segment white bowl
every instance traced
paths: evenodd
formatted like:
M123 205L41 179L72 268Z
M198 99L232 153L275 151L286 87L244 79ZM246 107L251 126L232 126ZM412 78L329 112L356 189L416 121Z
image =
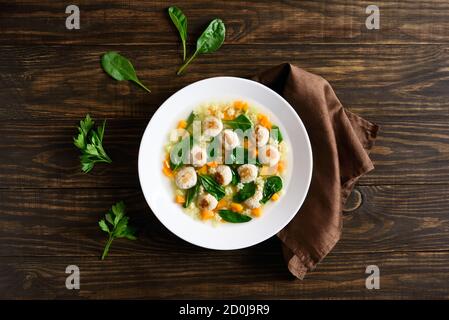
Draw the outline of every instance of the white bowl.
M189 85L180 90L167 99L154 114L145 131L140 145L138 167L140 183L146 200L153 212L163 225L179 237L191 243L205 248L227 250L249 247L270 238L286 226L299 210L307 194L312 174L312 153L309 139L302 121L288 102L275 92L262 84L247 79L232 77L216 77L199 81ZM282 196L278 201L269 203L264 207L262 216L245 223L227 223L217 226L213 226L194 219L185 213L179 204L174 203L174 191L169 180L162 172L162 163L165 156L164 147L168 140L170 131L175 128L179 120L187 117L193 109L202 103L217 101L227 101L233 99L245 100L257 105L262 111L268 113L279 127L288 147L287 155L287 168Z

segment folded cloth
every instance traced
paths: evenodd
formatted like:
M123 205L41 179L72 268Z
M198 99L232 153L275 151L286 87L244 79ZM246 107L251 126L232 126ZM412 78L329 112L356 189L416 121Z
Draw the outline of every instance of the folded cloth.
M291 104L298 114L306 127L312 147L313 157L313 173L309 192L299 212L285 228L279 232L278 236L283 244L283 253L290 272L299 279L303 279L306 273L314 268L333 248L340 238L342 230L342 208L355 183L361 176L374 168L369 156L369 151L372 147L378 131L378 126L346 110L339 101L329 83L320 76L307 72L291 64L283 64L267 70L254 77L253 79L271 88L286 99Z

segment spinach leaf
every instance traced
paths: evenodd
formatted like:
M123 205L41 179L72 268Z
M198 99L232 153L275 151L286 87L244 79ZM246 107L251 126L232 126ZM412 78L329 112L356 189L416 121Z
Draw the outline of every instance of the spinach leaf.
M186 195L186 199L184 204L184 208L187 208L190 204L196 197L198 193L200 184L198 182L195 186L187 190Z
M101 63L104 70L109 75L116 80L120 81L127 80L133 81L147 91L151 92L148 88L141 83L137 76L132 63L128 59L116 52L111 51L104 54L101 59Z
M282 179L278 176L271 176L266 179L264 186L263 194L263 198L259 201L264 204L270 200L273 195L281 190L283 186Z
M279 128L277 125L272 125L271 132L270 131L271 138L272 138L279 143L283 141L283 137Z
M235 211L227 210L219 210L219 214L222 219L228 222L235 223L243 223L249 221L253 219L249 216L234 212Z
M187 122L187 126L186 129L190 127L192 124L195 118L195 116L193 112L191 112L186 121Z
M169 163L171 171L175 171L182 167L184 165L183 162L184 161L172 161L170 157Z
M187 19L183 13L178 7L174 6L173 6L168 9L169 16L176 27L180 35L183 47L183 61L185 61L186 57L186 50L187 28Z
M240 182L240 179L238 174L235 168L231 167L229 168L231 168L232 176L231 184L235 186L236 185Z
M232 120L225 120L224 123L228 125L234 129L240 129L243 131L245 131L253 127L253 124L251 120L245 114L241 114L236 118Z
M225 189L219 184L214 180L214 178L208 175L199 175L200 180L202 185L207 192L213 196L218 200L221 200L225 195Z
M239 203L240 203L246 200L254 195L256 191L256 186L254 182L252 182L244 184L243 188L236 193L233 197L233 201Z
M180 67L177 73L179 75L183 73L186 68L199 54L203 54L212 53L219 49L223 43L225 39L225 32L226 32L224 23L219 19L214 19L208 26L204 31L197 41L196 50L192 56Z

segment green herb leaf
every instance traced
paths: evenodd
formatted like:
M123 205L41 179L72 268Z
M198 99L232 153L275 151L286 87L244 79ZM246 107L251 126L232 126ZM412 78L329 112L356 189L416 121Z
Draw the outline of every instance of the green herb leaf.
M196 50L194 54L180 67L177 73L178 75L182 74L188 65L195 59L198 54L203 54L212 53L219 49L223 43L225 39L225 34L226 32L224 23L219 19L214 19L208 26L204 31L197 41Z
M117 225L123 217L125 214L125 205L123 201L121 201L112 206L112 208L111 209L114 216L114 224Z
M85 119L80 121L80 125L79 129L82 134L86 136L87 136L88 133L92 128L94 124L94 122L92 118L91 118L89 114L87 114L85 118Z
M126 80L133 81L147 91L151 92L146 86L141 83L137 76L134 68L132 64L128 59L116 52L111 51L104 54L101 59L101 63L104 70L107 73L113 78L118 81L122 81Z
M129 219L126 215L125 210L125 204L121 201L112 206L111 210L105 215L105 219L101 219L99 222L100 229L110 235L105 246L101 259L104 260L108 253L113 240L117 238L126 238L132 240L136 240L135 234L135 230L128 225Z
M112 217L113 216L109 213L105 215L105 217L106 221L110 223L111 224L113 224L114 223Z
M251 183L246 183L244 184L242 189L237 192L233 197L233 201L239 203L240 203L246 200L254 195L256 191L256 186L254 182L249 182Z
M283 141L283 137L279 128L277 125L272 125L271 131L270 134L273 139L274 140L280 143L281 142Z
M252 122L248 117L247 115L243 114L241 114L236 118L232 120L227 120L223 122L228 125L235 130L237 129L241 129L243 132L253 127L253 123Z
M199 175L199 176L201 183L206 191L213 196L218 200L221 200L225 195L225 191L224 187L217 183L214 179L214 178L208 175Z
M274 194L278 192L282 189L283 185L282 179L278 176L271 176L266 179L264 186L263 195L263 196L260 202L264 204L269 201Z
M105 128L106 122L106 120L104 120L102 124L102 125L97 128L97 132L100 142L104 141L103 140Z
M126 238L130 240L135 240L138 238L135 235L135 229L129 226L127 226L122 235L122 237Z
M82 150L85 149L87 144L86 143L85 138L86 136L81 133L79 133L77 137L74 137L74 143L76 147Z
M99 225L102 231L109 233L110 232L109 228L106 223L106 221L102 219L102 220L99 221Z
M86 173L92 170L95 163L102 162L111 163L112 161L107 154L104 149L102 143L104 135L105 127L105 121L98 127L96 131L93 128L94 122L88 114L87 114L84 120L80 120L80 125L78 128L79 134L73 138L74 144L82 153L80 157L81 167L82 171Z
M182 42L183 48L183 61L185 61L186 57L186 50L187 28L187 19L183 13L178 7L174 6L173 6L168 9L168 11L169 15L173 23L176 27L179 33Z
M193 187L191 188L186 191L186 197L184 205L184 208L186 208L193 202L196 197L198 193L199 189L200 183L198 183Z
M245 215L229 210L219 210L219 214L222 219L228 222L235 223L243 223L251 220L253 219L249 216Z
M95 161L94 159L91 159L91 157L87 155L83 155L80 157L81 167L82 171L86 173L90 172L93 169Z

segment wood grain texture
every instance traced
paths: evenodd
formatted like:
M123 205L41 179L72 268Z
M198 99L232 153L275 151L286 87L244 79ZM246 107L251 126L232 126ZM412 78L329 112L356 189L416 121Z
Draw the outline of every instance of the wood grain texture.
M132 84L125 82L116 82L103 72L100 66L101 54L114 47L106 46L6 46L1 48L0 67L0 119L61 118L80 119L87 112L93 112L99 117L141 118L149 119L158 106L175 91L195 81L209 77L225 75L244 77L250 77L267 68L285 62L290 62L328 79L344 106L381 125L392 121L447 122L449 118L449 69L447 65L449 49L442 45L306 45L292 44L288 45L253 45L225 46L213 55L200 56L183 76L176 76L175 72L180 63L179 50L173 45L127 46L119 50L132 60L141 80L154 91L149 94Z
M6 123L0 127L0 135L6 139L0 146L1 159L0 170L1 188L8 188L49 188L74 188L97 187L115 188L130 187L139 188L137 169L137 155L141 137L148 121L128 121L112 120L107 122L103 144L106 151L113 161L113 165L99 164L89 174L85 174L80 170L79 151L73 144L73 137L77 132L78 121L57 120L51 121L31 121ZM91 116L96 119L96 113Z
M123 200L128 206L128 212L134 224L140 230L138 241L116 240L111 251L111 259L119 260L131 256L147 256L159 257L163 255L171 255L175 264L182 263L177 260L195 256L199 269L209 258L224 261L231 259L235 255L250 256L260 251L266 252L272 255L279 251L279 242L274 238L260 245L243 250L231 251L212 251L194 247L171 234L152 214L139 190L129 189L68 189L59 191L45 190L0 190L0 214L2 226L0 233L0 256L63 256L96 257L101 253L106 237L99 229L97 222L116 201ZM360 208L344 216L344 228L343 237L337 246L335 253L348 255L377 252L378 253L417 251L423 252L442 251L449 251L449 185L415 186L374 186L358 187L364 200Z
M449 288L445 285L448 281L449 263L449 252L413 253L379 253L343 255L332 253L326 259L326 263L321 264L302 281L292 279L286 269L279 251L270 254L260 250L249 255L233 254L227 260L213 258L217 255L204 256L192 255L179 258L180 265L175 263L173 255L165 252L159 256L131 257L106 260L100 263L97 258L62 257L40 258L31 257L17 258L3 258L0 267L0 290L2 298L28 298L51 299L57 298L74 299L82 298L103 299L152 299L193 298L222 299L231 298L240 299L247 298L295 299L320 298L324 297L336 299L384 299L413 298L418 299L449 298ZM80 290L66 290L65 285L65 268L70 264L77 264L80 269ZM372 264L378 265L381 273L380 290L369 290L365 289L366 267ZM203 263L199 263L198 259L203 259Z
M223 19L227 27L226 43L326 43L330 42L373 43L447 43L449 39L449 5L446 0L407 1L375 1L381 12L381 29L374 31L365 28L365 21L368 16L364 11L373 1L312 1L248 1L226 0L205 2L184 0L175 2L177 6L181 7L188 17L190 42L194 41L209 22L216 17ZM81 30L66 30L65 25L67 3L48 0L43 1L25 1L5 2L1 4L0 19L0 44L22 43L39 44L107 44L122 45L121 39L126 39L126 44L169 43L177 43L178 39L165 11L171 3L166 1L91 1L83 0L76 2L81 11Z
M227 34L225 45L214 54L199 57L182 77L174 76L181 57L179 38L166 13L168 1L81 0L76 3L81 9L81 31L65 29L65 1L0 0L0 198L0 298L24 299L81 298L276 298L361 298L366 299L449 298L449 66L449 3L445 0L377 1L381 11L381 30L371 32L365 28L365 9L372 1L293 1L212 1L184 0L175 3L187 13L189 21L189 50L193 49L196 38L212 18L219 17L226 22ZM361 179L358 186L363 202L357 210L345 214L342 239L327 258L302 281L294 280L285 267L278 238L274 237L252 248L230 251L211 251L196 247L179 239L159 223L148 207L140 190L137 172L137 154L141 136L149 120L159 105L175 91L195 81L208 77L225 75L249 77L266 68L284 62L290 62L326 78L331 84L344 106L382 127L371 155L376 169ZM88 112L96 119L107 119L105 148L113 160L113 165L98 165L88 176L80 171L77 150L71 145L77 123ZM139 228L138 241L116 240L106 261L98 260L106 238L97 225L98 220L118 200L125 200L132 222ZM132 60L140 79L154 91L150 95L130 83L113 81L100 68L100 55L108 50L118 50ZM81 290L65 290L65 267L74 263L81 268ZM370 264L379 265L381 272L381 290L365 290L366 266Z
M141 137L147 124L147 120L112 119L107 122L104 144L106 150L113 161L112 165L98 164L90 174L81 173L79 162L79 152L73 145L72 138L76 133L77 120L22 120L4 122L0 129L0 135L3 139L0 148L1 161L0 166L0 188L122 188L126 187L139 188L137 169L137 157ZM427 123L406 121L393 124L382 124L381 133L371 154L377 169L367 175L359 182L363 185L382 184L447 184L449 177L449 128L446 123ZM173 118L173 127L179 119ZM98 120L95 111L92 116Z

